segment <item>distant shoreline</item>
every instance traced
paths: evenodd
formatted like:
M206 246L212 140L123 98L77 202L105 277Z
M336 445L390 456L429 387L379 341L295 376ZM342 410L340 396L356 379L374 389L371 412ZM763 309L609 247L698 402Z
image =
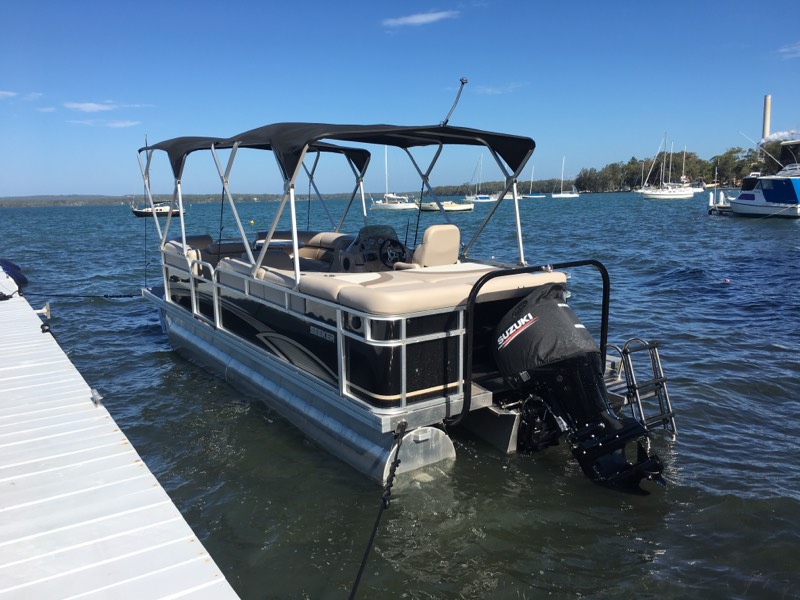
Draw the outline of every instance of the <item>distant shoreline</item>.
M77 206L128 205L132 203L138 205L144 205L145 201L141 195L137 196L130 195L118 196L88 195L35 195L33 196L11 197L0 197L0 208L7 208L57 206ZM282 197L278 194L247 194L237 193L232 196L236 202L278 202ZM220 194L183 194L184 204L218 203L220 199ZM337 194L321 194L324 200L349 198L350 193L339 193ZM153 196L153 202L168 202L172 199L171 195L159 194ZM308 199L305 194L298 194L296 198ZM374 195L382 198L382 193ZM371 196L367 194L368 203ZM311 200L317 200L316 196Z
M102 206L117 205L144 204L145 202L141 196L135 197L131 195L117 196L91 195L76 195L45 195L0 197L0 208L40 207L51 206ZM234 199L238 202L254 201L263 202L280 200L280 196L276 194L235 194ZM220 195L198 194L183 195L184 203L215 203L219 201ZM171 195L160 195L153 195L153 200L157 202L171 200ZM323 198L344 198L345 194L337 195L323 195Z
M115 205L119 204L126 205L130 204L131 200L131 196L118 196L80 195L37 195L33 196L0 197L0 208L9 207L33 207L56 206L77 206L100 205Z

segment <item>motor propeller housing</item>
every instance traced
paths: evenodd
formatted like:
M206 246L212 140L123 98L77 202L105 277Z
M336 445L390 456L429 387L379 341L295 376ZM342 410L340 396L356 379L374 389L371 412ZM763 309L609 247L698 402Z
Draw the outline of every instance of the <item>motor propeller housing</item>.
M521 421L517 436L519 452L532 452L558 443L561 436L565 437L574 456L587 476L597 483L635 490L643 478L663 483L661 461L646 449L648 432L642 423L631 417L618 417L611 408L603 377L602 359L599 347L566 302L566 291L562 283L537 287L505 315L496 328L495 360L507 384L517 391L521 400Z

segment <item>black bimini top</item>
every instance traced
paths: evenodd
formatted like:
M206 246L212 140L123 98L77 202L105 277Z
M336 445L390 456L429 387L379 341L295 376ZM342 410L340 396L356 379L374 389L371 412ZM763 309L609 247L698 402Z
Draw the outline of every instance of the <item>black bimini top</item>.
M175 179L180 181L185 163L186 157L191 153L198 150L208 150L214 145L222 142L223 138L203 137L198 137L182 137L174 138L140 148L139 153L155 150L162 150L167 153Z
M219 149L225 149L232 148L235 142L234 138L202 137L190 136L174 138L140 148L139 153L155 150L161 150L167 153L175 179L180 180L186 159L190 153L200 150L209 150L213 147ZM370 161L370 154L367 150L356 148L345 148L321 142L313 145L309 151L340 153L345 155L351 160L362 177ZM257 143L245 144L239 146L267 150L272 150L272 145L263 140Z
M532 138L444 125L421 126L369 125L341 125L317 123L278 123L253 129L227 139L190 137L176 138L142 148L140 152L155 149L163 150L168 153L175 177L180 179L186 155L200 149L240 147L273 150L286 180L295 178L306 151L336 152L344 154L356 165L362 175L369 161L369 152L363 149L347 148L322 142L327 141L387 145L405 149L434 145L466 145L485 146L494 152L506 163L513 173L518 174L535 148L535 143Z

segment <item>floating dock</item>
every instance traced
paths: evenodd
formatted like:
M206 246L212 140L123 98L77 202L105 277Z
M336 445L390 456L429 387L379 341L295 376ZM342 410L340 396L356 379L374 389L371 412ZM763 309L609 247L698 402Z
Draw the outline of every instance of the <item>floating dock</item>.
M19 295L14 281L0 268L0 598L48 599L85 598L143 599L160 598L225 599L238 597L227 580L99 399L73 365L27 300Z

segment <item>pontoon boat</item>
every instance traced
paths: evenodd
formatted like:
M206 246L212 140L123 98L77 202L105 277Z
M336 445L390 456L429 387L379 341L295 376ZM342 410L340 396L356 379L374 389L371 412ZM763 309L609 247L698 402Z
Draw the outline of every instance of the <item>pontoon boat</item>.
M183 213L162 223L155 219L163 262L162 285L142 290L145 298L157 305L164 329L175 348L216 369L227 380L263 400L321 446L375 480L386 481L399 446L400 473L450 461L456 454L450 432L464 426L506 452L534 452L565 440L585 474L595 482L636 490L641 480L663 481L661 460L648 449L652 428L659 426L675 434L675 424L656 345L636 339L618 348L607 343L610 284L605 267L594 259L536 266L526 264L516 181L536 147L532 138L450 126L333 125L313 123L281 123L258 128L229 138L184 137L153 144L138 150L147 195L151 195L151 160L163 151L172 166L174 201L183 208L182 177L186 158L198 151L211 153L222 185L224 204L236 221L236 239L215 239L202 223L192 225ZM369 223L362 181L370 160L369 145L402 148L414 165L428 194L439 203L429 177L442 152L455 144L487 148L503 174L511 200L498 200L470 238L450 222L429 225L414 243L406 245L391 226ZM232 165L243 151L265 153L264 166L276 161L284 184L281 202L257 206L275 212L268 230L248 234L231 192ZM354 186L337 219L326 209L330 222L328 230L302 230L298 224L295 187L304 172L316 191L315 168L319 159L335 159L355 174ZM567 270L594 269L602 281L600 336L596 342L567 304ZM504 212L511 216L514 262L501 263L472 256L488 222ZM632 357L648 357L653 372L637 382ZM344 230L349 212L355 211L359 225L351 233ZM619 412L612 407L611 398L625 406Z

